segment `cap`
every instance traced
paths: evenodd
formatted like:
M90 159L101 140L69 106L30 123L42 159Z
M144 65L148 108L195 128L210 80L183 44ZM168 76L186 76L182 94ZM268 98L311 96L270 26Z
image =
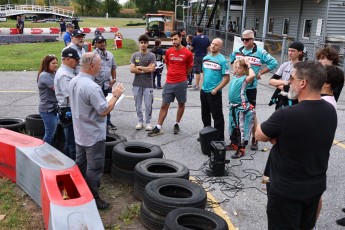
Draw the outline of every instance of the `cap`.
M65 26L68 28L69 27L73 27L75 26L71 23L69 23Z
M85 35L81 30L77 29L75 29L74 31L73 29L72 36L73 37L81 35L85 36Z
M290 48L295 49L299 51L304 51L304 47L303 43L299 42L300 41L296 41L292 43L291 43L289 47Z
M94 40L95 42L96 43L97 43L101 41L106 41L106 39L102 36L97 36L97 38L96 36Z
M62 57L66 58L69 57L74 59L79 60L80 58L78 54L77 50L74 49L70 47L67 48L62 51Z

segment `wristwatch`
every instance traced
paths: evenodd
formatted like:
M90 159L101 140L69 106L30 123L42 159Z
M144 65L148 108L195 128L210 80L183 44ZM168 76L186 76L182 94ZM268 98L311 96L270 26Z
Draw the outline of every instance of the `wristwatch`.
M142 74L144 74L144 71L142 69Z

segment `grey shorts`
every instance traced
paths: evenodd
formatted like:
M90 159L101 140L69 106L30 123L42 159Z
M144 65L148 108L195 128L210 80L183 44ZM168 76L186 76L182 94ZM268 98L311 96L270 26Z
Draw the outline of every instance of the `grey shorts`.
M205 57L199 56L195 56L194 59L194 63L193 70L195 74L200 74L202 72L202 68L203 58Z
M186 103L187 99L187 94L188 82L187 80L185 81L173 84L168 84L167 82L164 86L162 94L163 102L163 103L168 104L172 102L174 102L175 96L179 103Z

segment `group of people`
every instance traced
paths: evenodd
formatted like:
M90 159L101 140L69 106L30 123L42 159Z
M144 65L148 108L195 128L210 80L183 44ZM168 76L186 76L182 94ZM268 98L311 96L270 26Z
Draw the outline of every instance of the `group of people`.
M252 150L258 149L258 141L270 141L273 145L264 174L270 178L267 209L268 221L268 229L314 229L322 204L321 197L326 188L326 175L330 150L337 126L336 102L344 84L344 72L338 67L339 57L332 48L326 47L317 52L316 56L319 61L303 61L304 47L302 43L297 41L290 44L288 51L289 61L282 64L268 83L277 88L269 102L276 105L276 110L267 121L259 124L256 118L257 85L262 75L276 68L278 63L268 52L256 45L253 30L247 30L242 33L243 46L233 51L230 58L234 74L230 80L229 63L221 52L223 41L217 37L210 42L198 27L197 36L186 40L186 46L182 46L183 36L178 30L171 33L172 46L164 53L160 46L160 41L156 40L155 46L151 53L148 49L149 38L144 34L139 37L139 51L133 54L130 61L130 72L134 74L132 93L133 92L138 122L134 129L139 130L145 128L150 138L164 133L162 127L171 103L177 100L178 104L173 134L180 133L180 123L184 114L190 72L194 69L195 74L202 74L194 89L200 86L201 116L204 127L211 126L213 118L218 140L227 140L224 136L225 125L223 113L222 89L229 84L229 131L230 143L226 150L235 151L231 158L239 158L245 155L246 147L250 141ZM65 136L74 141L66 143L65 154L75 160L95 197L98 208L108 208L109 204L99 198L98 190L104 166L104 142L108 123L109 128L110 117L107 117L124 90L122 83L113 88L116 81L116 65L114 57L106 48L106 41L103 36L95 37L95 52L86 53L82 47L85 34L78 30L73 30L71 42L62 52L62 66L58 69L58 59L50 54L43 59L37 80L40 94L39 110L45 125L44 141L52 144L57 122L64 124ZM153 88L162 88L161 79L163 61L167 67L166 81L163 87L162 100L157 124L153 127L152 120ZM194 53L200 48L198 44L206 45L206 54L201 58ZM111 92L113 96L108 103L105 98ZM143 101L145 108L145 118L142 109ZM341 225L345 220L339 220ZM56 113L60 114L56 120ZM154 80L156 76L157 86Z
M71 42L61 52L62 64L58 69L58 58L54 55L48 55L43 58L38 74L37 81L40 97L39 108L39 112L44 122L45 132L43 139L46 142L54 146L54 138L58 123L63 127L65 138L64 154L76 162L80 169L95 199L98 209L107 209L110 205L99 197L99 192L100 181L104 168L105 142L108 129L116 129L116 126L111 123L110 118L110 113L114 107L116 102L124 91L123 85L119 84L115 87L113 87L116 81L116 70L117 66L113 54L106 50L106 39L102 36L95 37L95 48L93 52L85 52L83 47L85 35L81 30L76 29L71 32ZM105 100L109 92L112 96L109 101Z

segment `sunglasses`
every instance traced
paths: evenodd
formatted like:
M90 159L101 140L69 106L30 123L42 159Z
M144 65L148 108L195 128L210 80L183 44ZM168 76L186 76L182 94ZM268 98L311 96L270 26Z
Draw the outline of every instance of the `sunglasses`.
M241 41L246 41L247 42L253 39L254 38L241 38Z
M46 56L53 57L57 57L53 54L49 54Z

